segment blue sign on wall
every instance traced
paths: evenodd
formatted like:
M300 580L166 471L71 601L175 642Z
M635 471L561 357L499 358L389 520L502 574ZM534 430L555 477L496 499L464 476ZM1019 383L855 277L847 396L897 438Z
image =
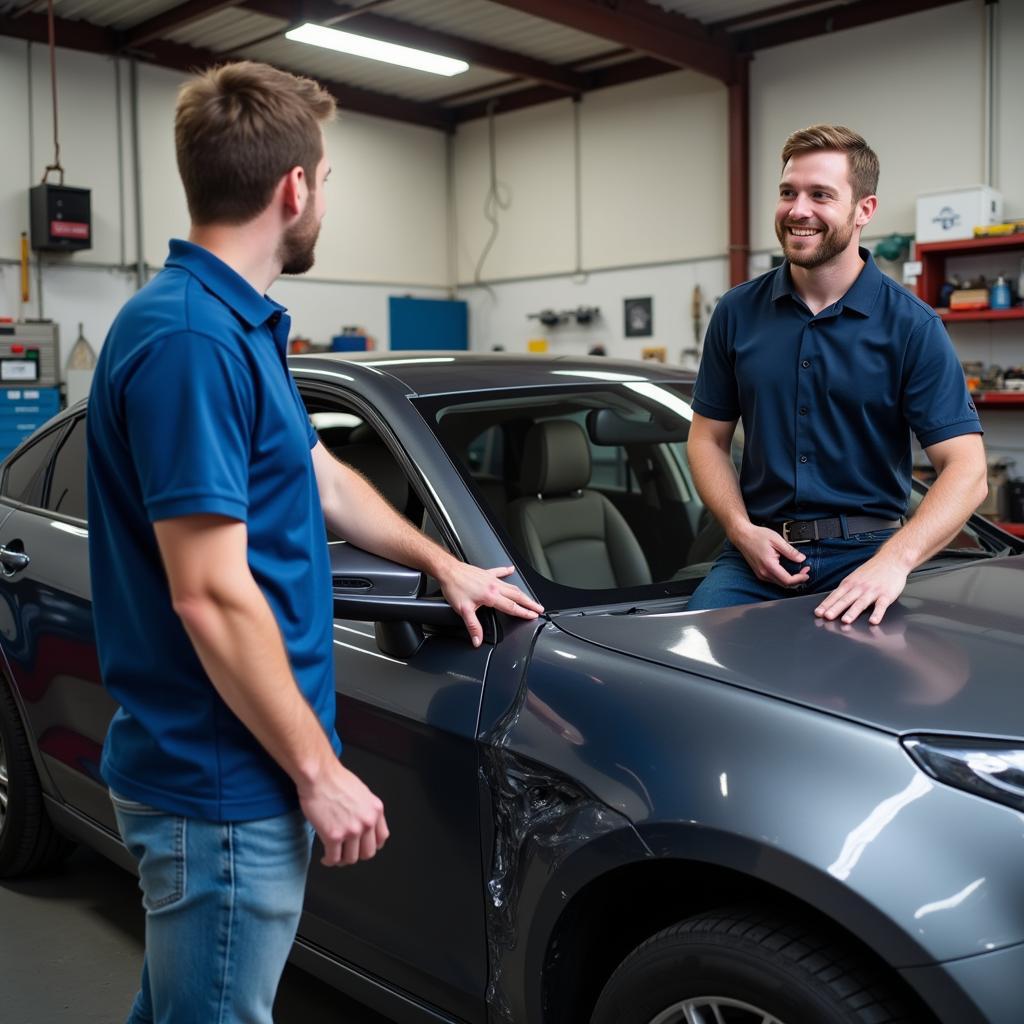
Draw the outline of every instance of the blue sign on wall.
M427 350L468 349L468 307L466 301L399 297L389 297L390 345L391 350Z

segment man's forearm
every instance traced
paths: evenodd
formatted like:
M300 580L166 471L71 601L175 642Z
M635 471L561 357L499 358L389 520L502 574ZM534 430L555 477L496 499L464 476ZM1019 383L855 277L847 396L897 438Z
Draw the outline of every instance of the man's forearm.
M298 689L293 676L277 623L265 598L253 580L230 583L220 590L179 601L175 607L205 670L222 699L301 790L315 782L326 761L337 760L323 727Z
M447 551L427 537L394 509L363 476L343 466L346 475L343 494L330 494L322 501L326 523L330 530L358 547L377 555L438 577L452 557Z
M959 531L984 498L986 492L985 467L975 461L965 460L950 463L942 469L911 520L881 547L878 554L897 559L908 573L944 547Z
M703 502L720 524L730 539L734 540L735 534L750 522L730 454L712 442L707 441L697 444L691 444L687 450L694 483Z

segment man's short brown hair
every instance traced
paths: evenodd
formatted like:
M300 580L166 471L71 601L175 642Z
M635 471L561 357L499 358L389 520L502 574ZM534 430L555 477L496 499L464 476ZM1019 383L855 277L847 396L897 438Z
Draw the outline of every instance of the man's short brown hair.
M791 157L819 151L843 152L848 156L848 175L855 201L876 193L879 175L879 163L877 155L868 145L863 137L850 129L840 125L820 124L795 132L787 139L782 152L783 168Z
M315 171L323 152L321 125L335 115L335 100L317 83L260 63L238 61L211 69L185 83L179 91L175 120L176 157L192 221L197 225L247 223L266 208L280 179L295 166L303 167L311 190L315 189Z

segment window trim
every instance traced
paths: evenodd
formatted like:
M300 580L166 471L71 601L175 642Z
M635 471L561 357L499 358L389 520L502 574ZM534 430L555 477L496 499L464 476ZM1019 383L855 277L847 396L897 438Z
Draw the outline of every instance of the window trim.
M81 411L68 417L65 424L64 435L57 441L48 464L43 488L42 499L44 506L38 510L49 518L59 521L88 528L88 518L73 516L47 508L44 503L49 500L50 490L52 485L54 465L58 454L74 430L80 423L84 425L86 421L86 411ZM87 482L86 492L83 496L87 508Z
M11 461L31 444L33 446L43 443L44 439L52 435L58 435L45 465L40 500L44 502L48 496L53 465L53 457L63 443L72 425L85 417L85 413L68 415L54 426L40 434L32 434L7 457ZM0 483L0 501L14 510L26 511L78 525L87 524L87 520L67 516L61 513L53 513L44 506L25 503L4 493L7 483L10 466L5 463Z
M327 384L322 381L303 377L293 373L297 389L305 407L306 395L336 403L346 403L358 412L375 431L394 457L405 474L409 485L433 520L435 528L441 541L449 552L465 561L465 555L450 526L450 515L447 509L439 505L440 499L424 481L423 474L404 449L391 427L374 406L361 396L338 384Z

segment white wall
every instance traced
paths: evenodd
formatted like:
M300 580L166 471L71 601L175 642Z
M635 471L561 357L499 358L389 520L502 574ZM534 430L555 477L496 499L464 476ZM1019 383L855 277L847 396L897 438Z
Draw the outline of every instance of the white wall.
M93 248L70 256L43 256L41 299L34 253L29 303L21 303L18 259L20 232L28 229L28 188L38 182L53 153L48 54L46 48L0 36L0 135L5 141L5 158L0 168L0 316L46 316L59 321L65 356L82 321L86 335L97 351L117 310L135 289L136 240L131 147L130 79L128 61L121 61L122 90L117 97L114 59L62 49L57 50L60 141L66 184L92 189ZM448 281L446 140L441 132L345 113L325 131L333 168L328 203L312 278L278 282L272 293L291 307L295 332L324 343L344 324L357 324L388 344L387 297L393 293L444 297ZM186 235L189 219L173 155L173 109L183 74L139 64L139 120L144 260L151 269L163 265L169 237ZM124 138L119 161L125 199L119 196L118 104L120 100Z
M700 285L703 298L702 329L708 320L707 308L727 288L728 268L723 258L593 272L581 278L567 275L500 283L490 288L464 286L459 294L469 302L471 347L486 351L499 344L509 351L525 351L529 339L545 338L552 354L584 354L595 344L602 344L610 356L639 359L643 348L665 347L668 361L695 367L697 361L683 350L695 347L691 299L695 285ZM653 333L651 337L625 337L623 299L647 296L653 298ZM572 320L560 326L547 328L526 315L549 307L559 311L583 306L600 306L601 318L588 326L578 326Z
M352 282L397 283L440 288L447 285L447 210L444 136L439 131L343 112L324 130L332 171L327 186L327 215L322 225L315 272L316 277ZM173 117L178 88L188 76L157 67L139 65L145 254L147 262L158 267L165 260L167 239L188 233L188 220L184 194L176 168L173 134Z
M727 240L726 89L695 72L680 72L585 95L580 103L581 265L586 270L706 257L726 252ZM482 268L481 281L574 272L577 259L576 230L575 144L572 100L564 100L495 117L496 165L500 194L509 207L497 211L499 232ZM488 121L482 118L459 127L455 146L458 282L471 284L492 228L484 213L491 177Z
M782 145L791 131L819 122L840 122L863 134L880 159L879 207L870 229L872 235L915 231L915 198L920 193L982 182L983 173L983 39L982 4L970 1L838 33L833 39L819 37L759 52L751 66L751 182L752 248L777 249L773 225Z

